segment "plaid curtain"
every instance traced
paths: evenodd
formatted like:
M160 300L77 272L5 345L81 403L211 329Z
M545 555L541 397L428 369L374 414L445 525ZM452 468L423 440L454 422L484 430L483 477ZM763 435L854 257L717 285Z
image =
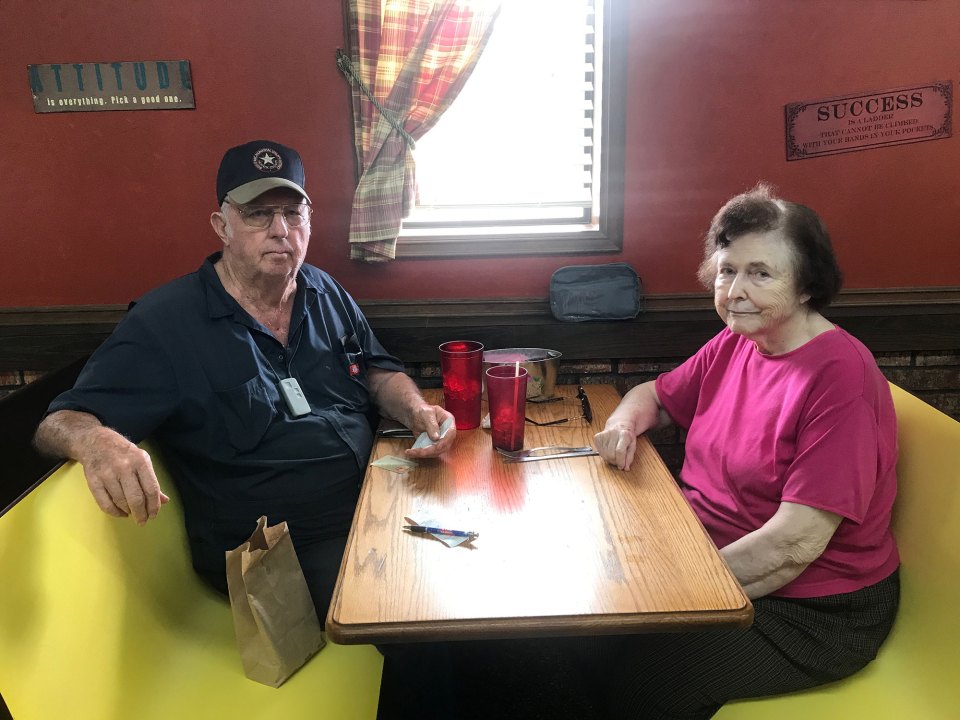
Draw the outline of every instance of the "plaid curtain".
M423 136L436 122L454 100L474 68L490 34L500 6L500 0L349 0L350 54L354 74L392 118L413 140ZM394 259L396 240L403 221L416 201L415 166L409 142L355 83L352 89L356 154L361 175L354 199L350 229L351 259L382 263Z

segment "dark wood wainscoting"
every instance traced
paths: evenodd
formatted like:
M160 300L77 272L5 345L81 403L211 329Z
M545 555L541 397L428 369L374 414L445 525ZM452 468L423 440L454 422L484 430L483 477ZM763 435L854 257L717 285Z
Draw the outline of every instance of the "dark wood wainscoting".
M481 341L488 347L546 347L561 351L566 359L683 357L692 353L721 328L709 298L701 295L665 295L646 298L642 314L633 321L566 323L553 320L546 300L371 301L360 304L384 346L408 363L436 361L438 344L450 339L467 338ZM926 352L960 350L960 287L942 288L846 291L828 311L826 315L863 341L874 352ZM78 306L0 309L0 372L23 370L40 371L56 369L90 353L107 336L126 311L126 306Z
M370 302L362 305L382 344L408 362L436 361L438 344L459 337L482 341L486 347L542 347L560 350L566 359L681 357L693 353L722 327L709 297L689 295L647 297L641 315L633 321L566 323L552 319L547 301L515 300L422 303ZM960 350L960 287L932 290L859 291L842 294L826 315L858 337L875 352Z

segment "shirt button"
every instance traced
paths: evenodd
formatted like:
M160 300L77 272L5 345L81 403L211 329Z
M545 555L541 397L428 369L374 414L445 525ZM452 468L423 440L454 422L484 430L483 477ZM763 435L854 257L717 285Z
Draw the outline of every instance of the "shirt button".
M278 361L280 362L284 362L285 360L285 356L283 353L279 353L277 356Z

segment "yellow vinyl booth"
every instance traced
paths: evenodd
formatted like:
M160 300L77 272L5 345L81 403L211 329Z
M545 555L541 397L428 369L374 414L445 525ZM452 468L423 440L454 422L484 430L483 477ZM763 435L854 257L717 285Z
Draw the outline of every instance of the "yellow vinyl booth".
M190 567L181 514L176 497L145 527L104 515L91 498L80 466L68 462L0 519L0 692L15 720L144 720L176 718L267 718L335 720L371 720L376 716L383 659L373 646L327 646L278 690L246 679L236 646L229 603L200 582ZM161 475L161 484L170 495L172 483Z
M894 512L894 532L901 555L901 604L896 624L876 660L853 677L811 690L778 697L729 703L715 716L716 720L840 720L914 720L943 720L960 717L960 546L960 424L897 387L891 385L897 414L900 457L898 467L899 490Z
M185 717L358 720L376 715L382 660L373 647L329 645L281 688L275 690L244 678L234 639L229 604L201 584L191 570L176 498L146 527L103 515L90 497L80 468L72 463L60 468L0 520L0 692L16 720L99 720ZM937 720L960 716L958 600L960 596L960 424L894 386L899 426L899 494L895 510L895 532L902 555L902 599L898 621L876 660L854 677L813 690L779 697L730 703L717 714L718 720L899 719Z

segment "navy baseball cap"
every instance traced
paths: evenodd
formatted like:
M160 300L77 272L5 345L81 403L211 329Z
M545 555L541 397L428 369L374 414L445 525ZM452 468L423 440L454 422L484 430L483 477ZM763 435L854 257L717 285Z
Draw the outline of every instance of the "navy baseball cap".
M303 196L306 201L310 200L304 189L305 179L302 161L296 150L270 140L255 140L227 150L220 163L217 178L217 192L218 204L222 205L226 197L237 204L246 204L268 190L283 187L293 189Z

